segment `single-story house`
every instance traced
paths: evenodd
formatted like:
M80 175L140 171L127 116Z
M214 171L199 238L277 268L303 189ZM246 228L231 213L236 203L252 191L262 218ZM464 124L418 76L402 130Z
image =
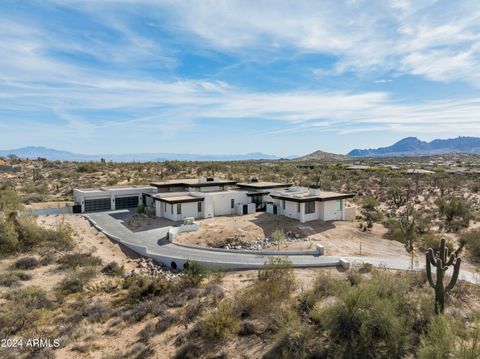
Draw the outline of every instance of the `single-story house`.
M267 212L283 215L298 220L302 223L315 220L321 220L325 221L336 220L354 220L354 208L346 208L344 200L355 197L355 193L339 193L327 191L322 191L318 188L290 187L280 191L271 192L270 196L275 200L267 206Z
M154 182L147 186L132 186L124 187L116 186L90 190L74 189L75 204L81 205L81 212L134 208L141 204L155 209L156 216L175 221L180 221L186 218L209 218L217 216L250 214L259 211L266 211L274 214L286 216L304 222L318 219L323 220L348 220L353 219L351 213L345 207L345 200L354 197L353 193L340 193L328 192L313 188L302 188L294 187L289 183L263 182L254 179L249 182L238 183L237 181L214 178L204 178L200 179L188 179Z

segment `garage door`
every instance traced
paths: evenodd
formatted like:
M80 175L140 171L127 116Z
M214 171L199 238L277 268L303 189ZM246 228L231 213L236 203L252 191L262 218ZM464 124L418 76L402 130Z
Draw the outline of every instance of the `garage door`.
M115 206L117 210L120 209L134 208L138 206L139 203L138 196L133 196L135 197L119 197L121 198L116 197L115 200L116 205Z
M85 212L109 210L111 209L111 202L110 198L105 198L101 199L95 199L85 200Z

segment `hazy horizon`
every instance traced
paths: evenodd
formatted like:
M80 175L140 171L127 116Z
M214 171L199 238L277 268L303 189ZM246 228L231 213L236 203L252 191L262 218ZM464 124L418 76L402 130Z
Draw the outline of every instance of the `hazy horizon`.
M137 0L114 2L103 0L93 2L50 0L41 2L0 2L0 148L7 149L36 145L82 154L161 153L209 154L240 154L259 152L278 156L301 155L319 150L344 154L355 148L374 148L388 146L405 137L414 136L426 141L463 135L480 136L480 47L480 8L474 2L420 1L342 1L277 1L181 2Z

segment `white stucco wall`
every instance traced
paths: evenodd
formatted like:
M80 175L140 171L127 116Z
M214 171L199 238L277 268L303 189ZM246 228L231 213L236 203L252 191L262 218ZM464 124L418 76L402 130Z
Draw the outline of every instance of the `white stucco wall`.
M300 214L298 211L298 204L297 202L285 200L285 209L283 208L283 204L281 199L280 202L281 214L285 215L287 217L295 219L300 219Z
M250 199L247 195L247 192L241 191L220 191L222 192L208 193L204 193L205 200L204 203L204 217L207 218L217 216L228 215L232 215L236 214L237 206L250 203ZM234 201L234 205L232 209L231 202L232 198Z

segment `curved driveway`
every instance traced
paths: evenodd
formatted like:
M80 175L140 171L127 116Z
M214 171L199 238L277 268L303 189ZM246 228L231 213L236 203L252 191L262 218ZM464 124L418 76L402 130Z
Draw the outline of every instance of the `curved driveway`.
M198 262L208 267L216 269L257 269L262 267L272 254L252 254L229 252L220 252L199 248L188 248L169 242L166 238L170 226L137 232L131 231L121 223L132 215L132 211L124 210L123 211L101 212L86 214L85 217L99 230L103 232L112 239L119 242L138 253L152 258L158 262L170 267L181 268L187 260ZM286 255L294 267L334 267L340 265L340 257L309 255ZM402 270L411 269L410 263L401 259L364 257L341 257L355 264L361 264L366 261L370 262L375 266ZM460 278L473 283L480 284L480 276L475 273L461 271ZM414 269L424 269L423 263Z

